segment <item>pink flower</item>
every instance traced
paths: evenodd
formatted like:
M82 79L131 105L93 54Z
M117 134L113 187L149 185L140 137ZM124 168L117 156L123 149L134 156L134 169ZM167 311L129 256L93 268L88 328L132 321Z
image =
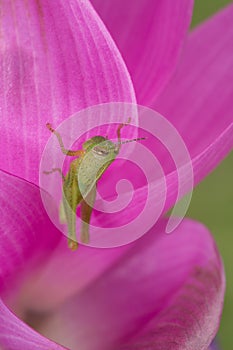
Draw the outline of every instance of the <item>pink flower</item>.
M192 10L193 0L163 0L112 1L92 0L99 17L88 0L26 1L17 0L13 2L2 0L1 5L0 38L1 75L0 96L1 120L1 178L0 207L2 211L0 237L0 291L0 347L7 350L56 349L66 348L87 350L106 349L180 349L207 350L217 331L222 308L225 282L222 262L211 235L200 223L185 219L172 235L164 235L166 220L162 219L144 237L130 245L112 249L95 249L81 246L75 254L68 251L65 239L50 221L42 205L38 185L39 162L48 136L44 126L48 120L55 126L75 112L94 104L116 101L139 103L154 108L170 120L180 133L186 143L192 159L196 184L200 181L219 163L232 147L233 33L232 19L233 11L232 5L187 35ZM175 200L173 193L176 185L175 181L170 184L167 207L171 207Z

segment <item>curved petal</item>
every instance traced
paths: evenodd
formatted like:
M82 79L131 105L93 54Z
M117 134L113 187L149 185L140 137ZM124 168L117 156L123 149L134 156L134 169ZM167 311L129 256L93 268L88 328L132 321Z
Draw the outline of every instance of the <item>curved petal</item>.
M39 163L42 151L49 136L48 131L45 127L46 122L51 122L55 127L63 120L84 107L100 103L115 101L135 102L134 91L129 75L120 54L103 24L88 1L76 0L61 0L54 2L42 1L23 1L19 0L12 2L5 0L1 2L1 25L0 67L1 83L0 87L1 127L0 148L5 151L1 153L0 168L37 184Z
M146 236L134 243L128 253L86 290L79 294L71 301L65 304L58 314L48 320L39 329L42 333L69 347L74 348L79 344L84 350L103 349L163 349L179 349L186 350L207 349L214 337L218 327L223 303L225 284L224 272L220 257L212 237L203 225L186 219L173 234L169 235L164 234L165 222L150 231Z
M44 349L45 350L49 349L54 350L64 350L65 348L47 339L36 332L24 323L13 314L4 304L0 298L0 345L1 349L12 350L40 350Z
M170 83L162 94L155 102L153 107L169 119L181 134L187 146L194 163L194 172L196 183L204 177L217 165L232 148L233 144L233 105L232 101L233 87L233 48L232 44L233 40L233 28L232 24L233 6L231 5L224 10L193 31L190 35L184 50L183 56L176 73Z
M193 0L172 2L168 0L163 1L155 0L140 0L136 1L132 0L113 0L113 1L91 0L106 25L118 46L124 58L132 78L136 92L138 102L144 105L149 105L151 101L160 93L171 76L177 63L183 42L189 26L192 14Z
M128 248L124 247L117 249L96 249L80 246L77 252L72 252L67 246L67 239L52 223L46 213L41 200L39 188L21 179L0 171L0 209L1 215L0 238L1 243L0 248L0 294L5 297L5 301L17 311L18 306L28 308L33 307L38 311L50 310L89 284L112 265ZM48 197L51 207L57 208L53 201Z
M179 132L186 144L191 157L195 184L201 181L207 174L212 171L233 147L233 108L232 97L233 91L232 59L233 49L232 45L233 39L233 28L232 24L233 6L231 5L213 18L209 20L194 31L188 40L182 61L173 79L165 91L158 99L154 106L157 110L170 120ZM141 176L135 176L134 170L120 166L114 163L104 181L104 190L110 197L113 192L114 185L112 180L121 173L125 179L125 172L137 181L131 206L124 212L107 216L103 213L93 213L93 219L96 219L97 224L103 222L108 227L125 225L140 210L139 205L145 203L147 188L144 184ZM157 143L152 144L150 137L142 143L151 149L163 168L166 177L167 195L164 212L173 206L176 201L178 192L177 179L177 170L172 158L172 154L165 153L163 147ZM157 212L157 205L159 206L162 196L160 196L161 188L160 183L155 182L152 186L151 195L155 204L149 208L150 218ZM192 190L192 181L187 185L187 170L191 165L186 163L187 168L183 167L181 181L183 194ZM127 193L122 196L122 202L129 195ZM182 148L179 157L183 159ZM158 127L152 124L151 129ZM182 169L181 165L178 170Z
M90 282L99 277L101 273L108 269L122 256L130 249L130 245L117 248L105 249L97 249L80 246L78 254L71 254L63 240L59 246L54 250L50 257L32 277L24 288L25 302L28 307L32 306L37 309L51 309L73 295L79 290L88 286ZM93 223L97 218L97 224L103 221L107 227L125 225L125 220L130 220L141 210L140 203L144 203L147 188L142 187L134 191L134 204L116 216L110 217L104 213L100 213L94 218ZM210 160L215 162L222 154L220 150L216 155L216 148L221 150L230 145L231 139L231 131L229 128L227 137L221 136L216 142L209 146L205 152L197 157L193 161L194 173L198 174L199 169L203 168L211 170L211 164ZM163 213L175 203L177 196L177 173L174 171L166 176L167 186L167 195ZM147 208L149 215L153 216L163 197L160 192L160 182L154 184L152 196L155 200L155 204ZM142 233L150 229L150 221L141 223L144 226L140 229ZM186 182L186 171L184 167L181 180L182 184ZM128 236L130 228L125 227L125 232ZM53 292L48 297L47 288ZM196 175L196 181L201 180Z
M0 171L0 209L1 215L0 238L1 243L0 248L0 257L1 261L0 268L0 288L1 296L6 290L9 294L14 289L17 282L21 282L22 273L25 275L28 271L33 270L34 264L45 260L47 256L57 245L61 235L54 227L48 218L41 202L39 191L37 187L20 179ZM14 281L14 288L10 287ZM51 206L53 204L51 199Z
M24 307L35 311L46 312L51 311L82 290L86 288L114 264L129 248L125 246L119 248L105 249L84 247L80 245L77 252L71 252L67 247L66 238L51 253L47 260L31 272L27 279L22 286L21 291L20 302Z

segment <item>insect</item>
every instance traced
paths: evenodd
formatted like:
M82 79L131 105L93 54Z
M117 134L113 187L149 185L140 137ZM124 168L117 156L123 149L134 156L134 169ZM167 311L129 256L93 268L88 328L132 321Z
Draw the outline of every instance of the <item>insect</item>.
M68 247L72 250L76 250L78 246L76 235L76 211L78 206L81 205L81 217L82 221L81 234L81 242L88 244L89 242L89 226L92 212L96 196L96 184L97 182L105 171L115 159L119 152L122 144L145 139L146 138L139 138L123 141L121 141L121 129L126 125L130 123L130 117L128 121L129 122L120 124L117 129L117 134L118 142L114 143L106 137L100 136L95 136L85 141L82 145L82 150L69 150L65 149L61 135L56 130L52 128L51 124L47 122L46 127L57 137L62 153L68 156L77 156L70 164L68 173L65 176L60 168L54 168L49 171L44 171L45 174L50 174L57 171L61 174L63 186L62 187L63 191L62 200L60 204L59 215L60 222L68 225Z

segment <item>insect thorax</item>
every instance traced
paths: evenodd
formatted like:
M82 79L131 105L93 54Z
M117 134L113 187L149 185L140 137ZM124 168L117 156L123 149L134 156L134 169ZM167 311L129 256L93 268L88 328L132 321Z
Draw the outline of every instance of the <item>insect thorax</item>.
M83 158L77 171L77 175L80 192L81 192L83 196L88 193L93 186L98 180L113 161L116 157L113 146L115 145L110 141L96 135L95 139L100 138L105 139L94 146L100 146L109 151L108 153L103 155L99 155L93 152L93 146L86 144L89 140L85 142L85 146L89 146L90 151L87 151Z

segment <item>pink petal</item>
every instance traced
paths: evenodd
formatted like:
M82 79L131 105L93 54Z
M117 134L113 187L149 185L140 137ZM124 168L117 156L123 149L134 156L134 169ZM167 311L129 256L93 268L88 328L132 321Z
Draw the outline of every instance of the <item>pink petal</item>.
M202 25L191 34L187 43L183 56L176 73L169 85L159 98L154 102L153 107L161 113L176 127L186 144L191 157L195 184L201 181L226 155L233 147L233 106L232 102L233 88L233 69L232 65L233 45L233 28L232 24L233 6L231 5L213 18ZM164 211L170 208L175 203L177 196L177 172L170 158L159 145L153 147L155 155L159 160L165 172L167 187L167 196ZM132 216L145 196L145 187L139 180L137 188L134 192L134 205L117 218L118 225L125 224L125 219ZM160 186L155 183L151 192L156 206L150 208L152 216L159 201ZM180 182L185 184L187 176L185 168ZM105 189L110 191L112 176L105 185ZM143 144L150 146L152 139L148 138ZM151 123L151 132L158 127ZM106 224L111 226L111 221L104 218ZM112 165L112 173L116 172L116 165ZM103 222L103 216L99 215L98 220ZM131 172L131 178L135 175ZM112 219L114 225L116 220ZM181 152L180 157L184 157Z
M105 249L91 248L80 245L77 252L72 252L68 249L65 237L57 248L55 248L47 260L35 269L31 271L21 288L22 292L19 302L29 309L46 312L53 310L80 291L85 289L88 286L119 260L129 248L127 245L119 248Z
M43 310L52 309L59 304L93 281L113 264L128 248L124 246L120 249L96 249L80 246L77 252L73 252L68 249L66 237L53 225L46 213L41 201L39 188L21 179L0 171L0 205L1 215L0 238L0 294L5 296L7 303L17 310L18 306ZM56 208L52 200L48 197L51 207Z
M47 339L39 334L33 330L14 315L4 304L0 298L0 345L1 349L10 350L40 350L44 349L45 350L49 349L54 350L61 350L65 348Z
M172 122L180 133L186 144L191 157L195 184L201 181L210 171L214 169L232 148L233 142L233 107L232 100L233 90L232 59L233 49L232 45L233 39L232 14L233 5L225 10L194 31L190 37L181 63L174 78L166 90L155 103L154 107ZM128 219L133 217L139 208L139 204L144 203L146 188L141 178L137 176L137 184L134 194L132 206L122 213L106 217L105 213L94 213L93 218L100 223L104 222L107 227L120 226L126 224ZM177 172L168 154L164 154L164 150L154 144L153 150L155 155L160 161L165 173L167 188L167 196L163 212L170 208L177 200ZM113 179L121 173L124 179L126 172L134 181L135 177L134 171L127 171L121 166L113 165L104 179L104 191L111 196L114 187ZM151 192L155 204L148 209L149 216L153 217L160 200L161 186L154 182ZM181 180L184 185L189 177L184 169ZM148 146L152 143L149 137L143 144ZM158 126L151 124L151 131ZM189 186L186 191L191 190L193 186ZM144 232L151 227L147 225ZM145 221L145 226L149 223Z
M117 44L122 54L133 80L134 85L139 104L147 105L161 92L174 70L177 63L185 35L188 29L192 13L193 0L181 1L183 0L172 2L168 0L163 1L155 0L140 0L136 1L132 0L117 0L111 1L91 0L106 25Z
M46 259L48 253L55 248L59 240L62 235L58 232L48 218L40 200L40 194L37 187L20 179L0 171L0 205L1 215L0 238L1 243L0 248L0 288L1 296L6 290L9 294L13 289L10 284L14 282L14 286L18 282L22 283L22 272L25 276L31 268L32 271L36 263L40 263Z
M221 260L212 237L207 230L199 223L185 220L172 235L164 235L165 222L158 227L153 229L145 236L133 244L127 254L116 264L87 289L80 293L71 301L66 303L57 315L47 320L40 328L41 333L71 348L80 347L85 350L104 349L158 349L174 350L179 349L186 350L207 349L216 334L222 309L225 285L225 279Z
M60 122L72 114L83 108L94 104L112 101L120 101L135 102L133 87L129 75L120 54L103 24L88 1L77 0L39 1L23 1L19 0L12 2L5 0L1 2L1 29L0 69L1 79L0 94L1 116L1 148L5 151L1 153L0 168L37 184L39 163L42 151L50 135L44 124L49 121L56 127Z
M231 5L193 31L190 35L181 61L174 77L166 89L162 94L155 102L153 107L169 119L174 125L180 133L186 143L191 156L193 160L195 180L197 183L211 171L226 155L231 149L233 145L233 105L232 101L233 87L233 63L232 59L233 51L233 28L232 24L233 6Z
M57 242L60 236L46 216L44 209L40 200L40 195L37 187L11 175L1 172L0 181L0 203L1 215L0 238L1 243L0 248L0 288L1 296L7 297L8 301L13 297L15 293L19 293L23 279L35 266L43 261L47 258L49 252L56 247ZM0 298L0 348L9 350L54 349L65 349L40 335L30 328L19 319L6 307Z
M231 60L227 63L231 53L231 26L225 35L226 41L220 51L218 46L221 41L220 36L221 31L228 22L228 10L232 11L232 6L213 20L209 22L191 35L184 58L184 74L181 65L175 79L164 95L160 99L158 109L171 108L165 115L171 113L171 120L181 133L189 148L192 158L196 183L202 179L205 175L213 169L232 147L232 133L231 87L231 81L225 78L225 68L229 69L226 74L231 74L229 67ZM68 258L69 253L63 245L61 252L58 250L54 252L54 260L50 260L46 273L37 278L38 283L30 297L26 298L32 303L35 295L39 295L46 285L55 286L57 298L54 302L58 303L74 293L78 289L89 283L88 277L90 273L82 273L81 282L78 277L82 268L88 264L87 271L93 270L92 260L86 259L81 265L77 257ZM163 156L163 152L159 150L156 156L160 158L166 170L168 190L168 194L165 209L167 209L173 205L176 199L177 189L177 174L169 165L168 158ZM118 226L137 209L138 205L145 196L145 187L139 188L134 192L136 205L122 215L117 217ZM195 65L192 59L194 55L192 47L196 50L200 48L196 45L201 45L203 56L207 61L206 66L202 67L202 61ZM101 252L93 261L95 267L93 275L97 278L99 272L105 264L105 259ZM189 95L182 87L180 98L172 103L178 86L186 82L190 84ZM186 97L191 99L192 91L197 101L198 111L195 103L193 109L188 108L193 104L189 101L189 105L185 105ZM204 68L210 84L204 86L204 92L200 88L204 78L202 70ZM154 198L159 202L159 188L155 185L153 191ZM47 307L51 302L44 291L42 302ZM207 38L215 41L207 51L205 47ZM224 82L226 89L223 94L219 89ZM106 222L105 217L99 214L98 220ZM109 182L104 187L109 188L114 185ZM60 260L60 256L64 257L65 264ZM152 216L155 207L150 207ZM211 34L213 30L215 35L213 39ZM196 80L192 82L192 73ZM216 93L222 98L216 99ZM84 256L86 248L82 248ZM209 101L206 106L204 100ZM218 36L219 31L219 40L215 40ZM218 114L214 113L214 107ZM111 263L115 260L115 254ZM192 66L188 65L190 60ZM179 117L184 115L185 119ZM215 57L210 61L211 56ZM76 268L80 265L80 270ZM204 44L200 43L204 40Z

